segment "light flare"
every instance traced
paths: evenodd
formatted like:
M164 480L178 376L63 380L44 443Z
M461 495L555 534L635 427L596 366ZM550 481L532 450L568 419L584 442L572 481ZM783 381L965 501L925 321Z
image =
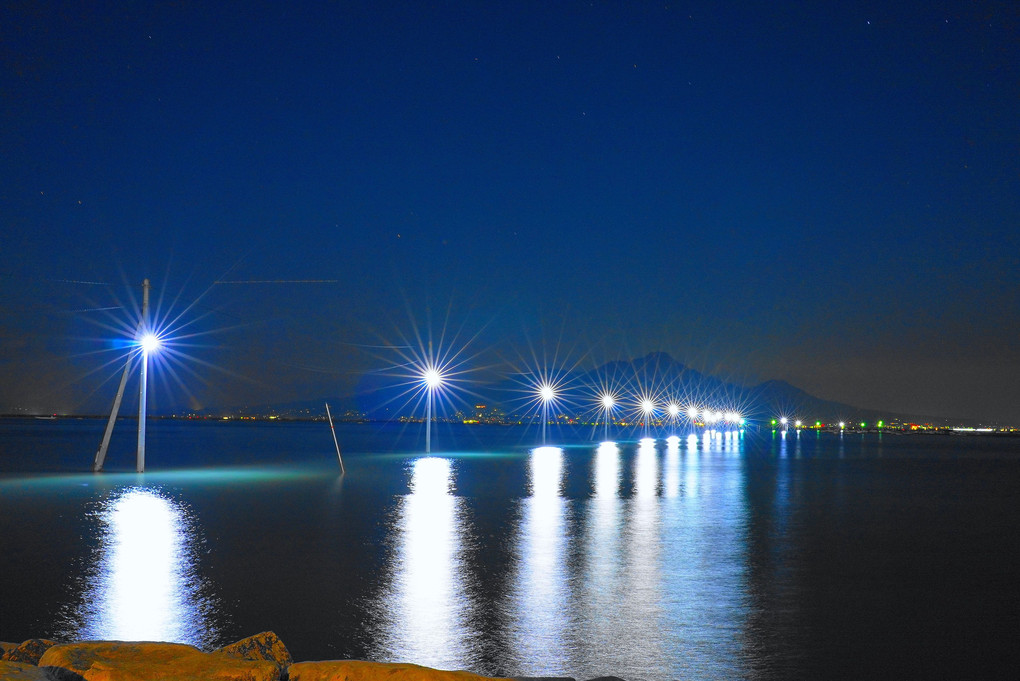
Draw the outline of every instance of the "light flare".
M143 352L147 354L150 354L160 349L162 345L161 339L156 334L150 333L146 333L139 339L139 345Z

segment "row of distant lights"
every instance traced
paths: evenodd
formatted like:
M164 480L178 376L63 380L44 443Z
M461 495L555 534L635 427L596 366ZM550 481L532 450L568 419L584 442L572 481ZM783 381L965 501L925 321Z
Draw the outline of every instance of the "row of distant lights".
M702 410L695 406L691 406L684 411L678 403L672 402L666 406L665 412L674 420L678 419L682 411L692 422L703 418L705 423L712 424L723 422L740 425L744 425L745 420L739 413L731 411L726 412L707 409ZM444 377L440 370L433 366L428 366L422 373L422 381L427 389L431 391L437 388L442 384ZM548 383L543 383L535 391L538 398L547 406L558 396L555 387ZM613 394L606 392L600 395L598 399L600 404L608 415L617 404L617 399ZM653 415L659 407L652 399L645 398L639 401L640 410L647 416Z
M693 423L702 418L705 424L729 423L744 426L746 419L736 412L730 411L725 412L708 409L702 410L695 406L689 406L684 413ZM443 383L443 374L435 367L429 367L423 372L422 379L429 391L438 387ZM556 389L551 385L545 382L536 391L538 397L545 405L556 399ZM607 392L599 395L599 403L608 415L617 404L616 398ZM647 397L639 402L640 411L647 416L653 415L657 409L655 402ZM678 403L672 402L667 405L665 412L675 421L683 411ZM783 416L778 422L785 428L789 426L789 419ZM799 429L803 427L802 420L794 420L794 427ZM839 421L839 427L842 431L846 426L845 421Z
M708 409L702 410L694 406L689 406L684 413L692 422L701 419L706 423L712 424L723 422L744 425L745 420L739 413L731 411L725 412ZM557 397L555 390L550 384L542 384L537 391L538 397L547 404ZM616 398L611 393L602 393L599 397L599 401L606 413L610 413L617 404ZM639 406L641 411L647 417L652 415L658 410L658 405L652 400L648 398L640 399ZM670 402L666 407L665 412L674 420L678 419L683 410L677 402Z
M716 411L709 409L702 410L692 405L684 413L692 422L703 418L705 423L713 423L724 422L743 425L746 421L739 413L730 411L728 412ZM657 405L650 399L646 398L641 400L639 405L642 412L647 415L652 415L657 411ZM616 400L611 394L605 393L598 398L604 410L608 413L616 404ZM674 420L680 416L682 410L679 404L671 401L667 406L665 411ZM545 394L541 394L542 399L546 399Z
M789 426L789 419L785 417L779 418L779 423L785 428ZM803 428L803 422L797 419L794 423L794 427L798 429ZM846 425L845 421L840 421L838 425L841 430L845 429ZM879 428L883 425L883 421L879 421ZM861 425L862 429L866 424L862 422ZM773 420L773 426L777 423Z
M726 412L700 409L692 405L684 413L693 422L703 419L706 424L714 424L722 422L744 426L745 420L739 413L730 411ZM439 369L429 365L422 374L422 380L429 391L436 389L443 383L443 375ZM150 332L142 335L138 342L139 347L147 355L160 349L162 342L159 336ZM556 389L551 385L545 382L537 390L538 398L547 405L556 398ZM611 393L602 393L598 400L608 415L618 402ZM646 398L640 401L640 409L647 417L655 413L657 406L653 400ZM666 411L672 419L676 420L681 412L681 406L674 401L666 406ZM789 426L789 421L785 416L778 420L784 428ZM795 420L794 427L800 429L803 425L801 420ZM841 430L845 428L846 423L840 420L839 425Z

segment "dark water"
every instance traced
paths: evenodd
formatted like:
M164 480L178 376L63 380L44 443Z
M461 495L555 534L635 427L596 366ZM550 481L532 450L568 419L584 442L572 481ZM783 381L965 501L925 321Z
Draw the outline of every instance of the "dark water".
M31 636L183 641L208 649L269 628L281 635L297 659L362 658L462 668L493 675L618 675L629 679L952 678L1016 678L1020 624L1020 440L980 437L745 433L643 446L630 440L608 448L589 441L590 431L554 434L559 447L533 450L536 432L497 427L437 427L432 457L425 457L419 427L362 425L337 428L349 474L341 480L326 425L150 422L146 474L133 474L132 421L119 424L105 474L87 473L104 424L99 421L0 421L0 640L18 641Z

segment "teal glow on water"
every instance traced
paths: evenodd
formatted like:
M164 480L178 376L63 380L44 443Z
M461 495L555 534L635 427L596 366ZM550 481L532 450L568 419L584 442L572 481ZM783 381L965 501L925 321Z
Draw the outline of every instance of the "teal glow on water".
M8 586L0 608L0 641L34 636L182 641L208 649L269 628L281 635L297 659L361 658L467 669L493 675L618 675L629 679L930 677L951 674L992 677L1016 668L1014 638L1020 605L1014 567L1020 557L1020 449L1016 440L925 436L740 433L602 445L587 440L590 432L560 433L562 446L532 448L537 433L505 428L440 429L432 457L420 453L420 432L393 426L339 426L348 474L341 479L328 430L323 424L227 424L152 422L146 474L131 473L131 432L115 435L108 474L87 473L102 430L102 422L0 421L0 569Z

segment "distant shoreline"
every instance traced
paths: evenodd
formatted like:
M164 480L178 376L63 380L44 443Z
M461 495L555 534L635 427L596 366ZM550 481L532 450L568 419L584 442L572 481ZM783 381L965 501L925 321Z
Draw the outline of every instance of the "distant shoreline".
M928 426L914 429L900 425L861 428L849 426L843 429L830 424L819 426L804 426L798 431L806 434L822 432L836 434L843 432L849 434L863 434L868 433L898 435L942 435L1000 437L1020 437L1020 427L1012 426L985 427L980 429L964 425ZM233 414L229 415L148 415L147 420L186 422L221 423L327 423L326 416L242 415ZM24 414L6 413L0 415L0 420L37 420L44 421L67 420L105 420L110 417L106 414ZM349 425L390 424L396 425L423 424L425 420L409 418L398 419L344 418L334 418L334 423ZM454 419L435 419L438 423L476 427L492 426L501 428L526 427L538 424L519 421L507 422L465 422ZM782 429L770 429L767 424L749 424L749 428L762 432ZM558 426L591 427L601 424L575 422L569 424L557 423ZM137 421L137 415L133 414L118 415L117 421ZM617 424L613 427L626 428L633 427L633 424ZM787 432L796 432L799 430L791 427Z

